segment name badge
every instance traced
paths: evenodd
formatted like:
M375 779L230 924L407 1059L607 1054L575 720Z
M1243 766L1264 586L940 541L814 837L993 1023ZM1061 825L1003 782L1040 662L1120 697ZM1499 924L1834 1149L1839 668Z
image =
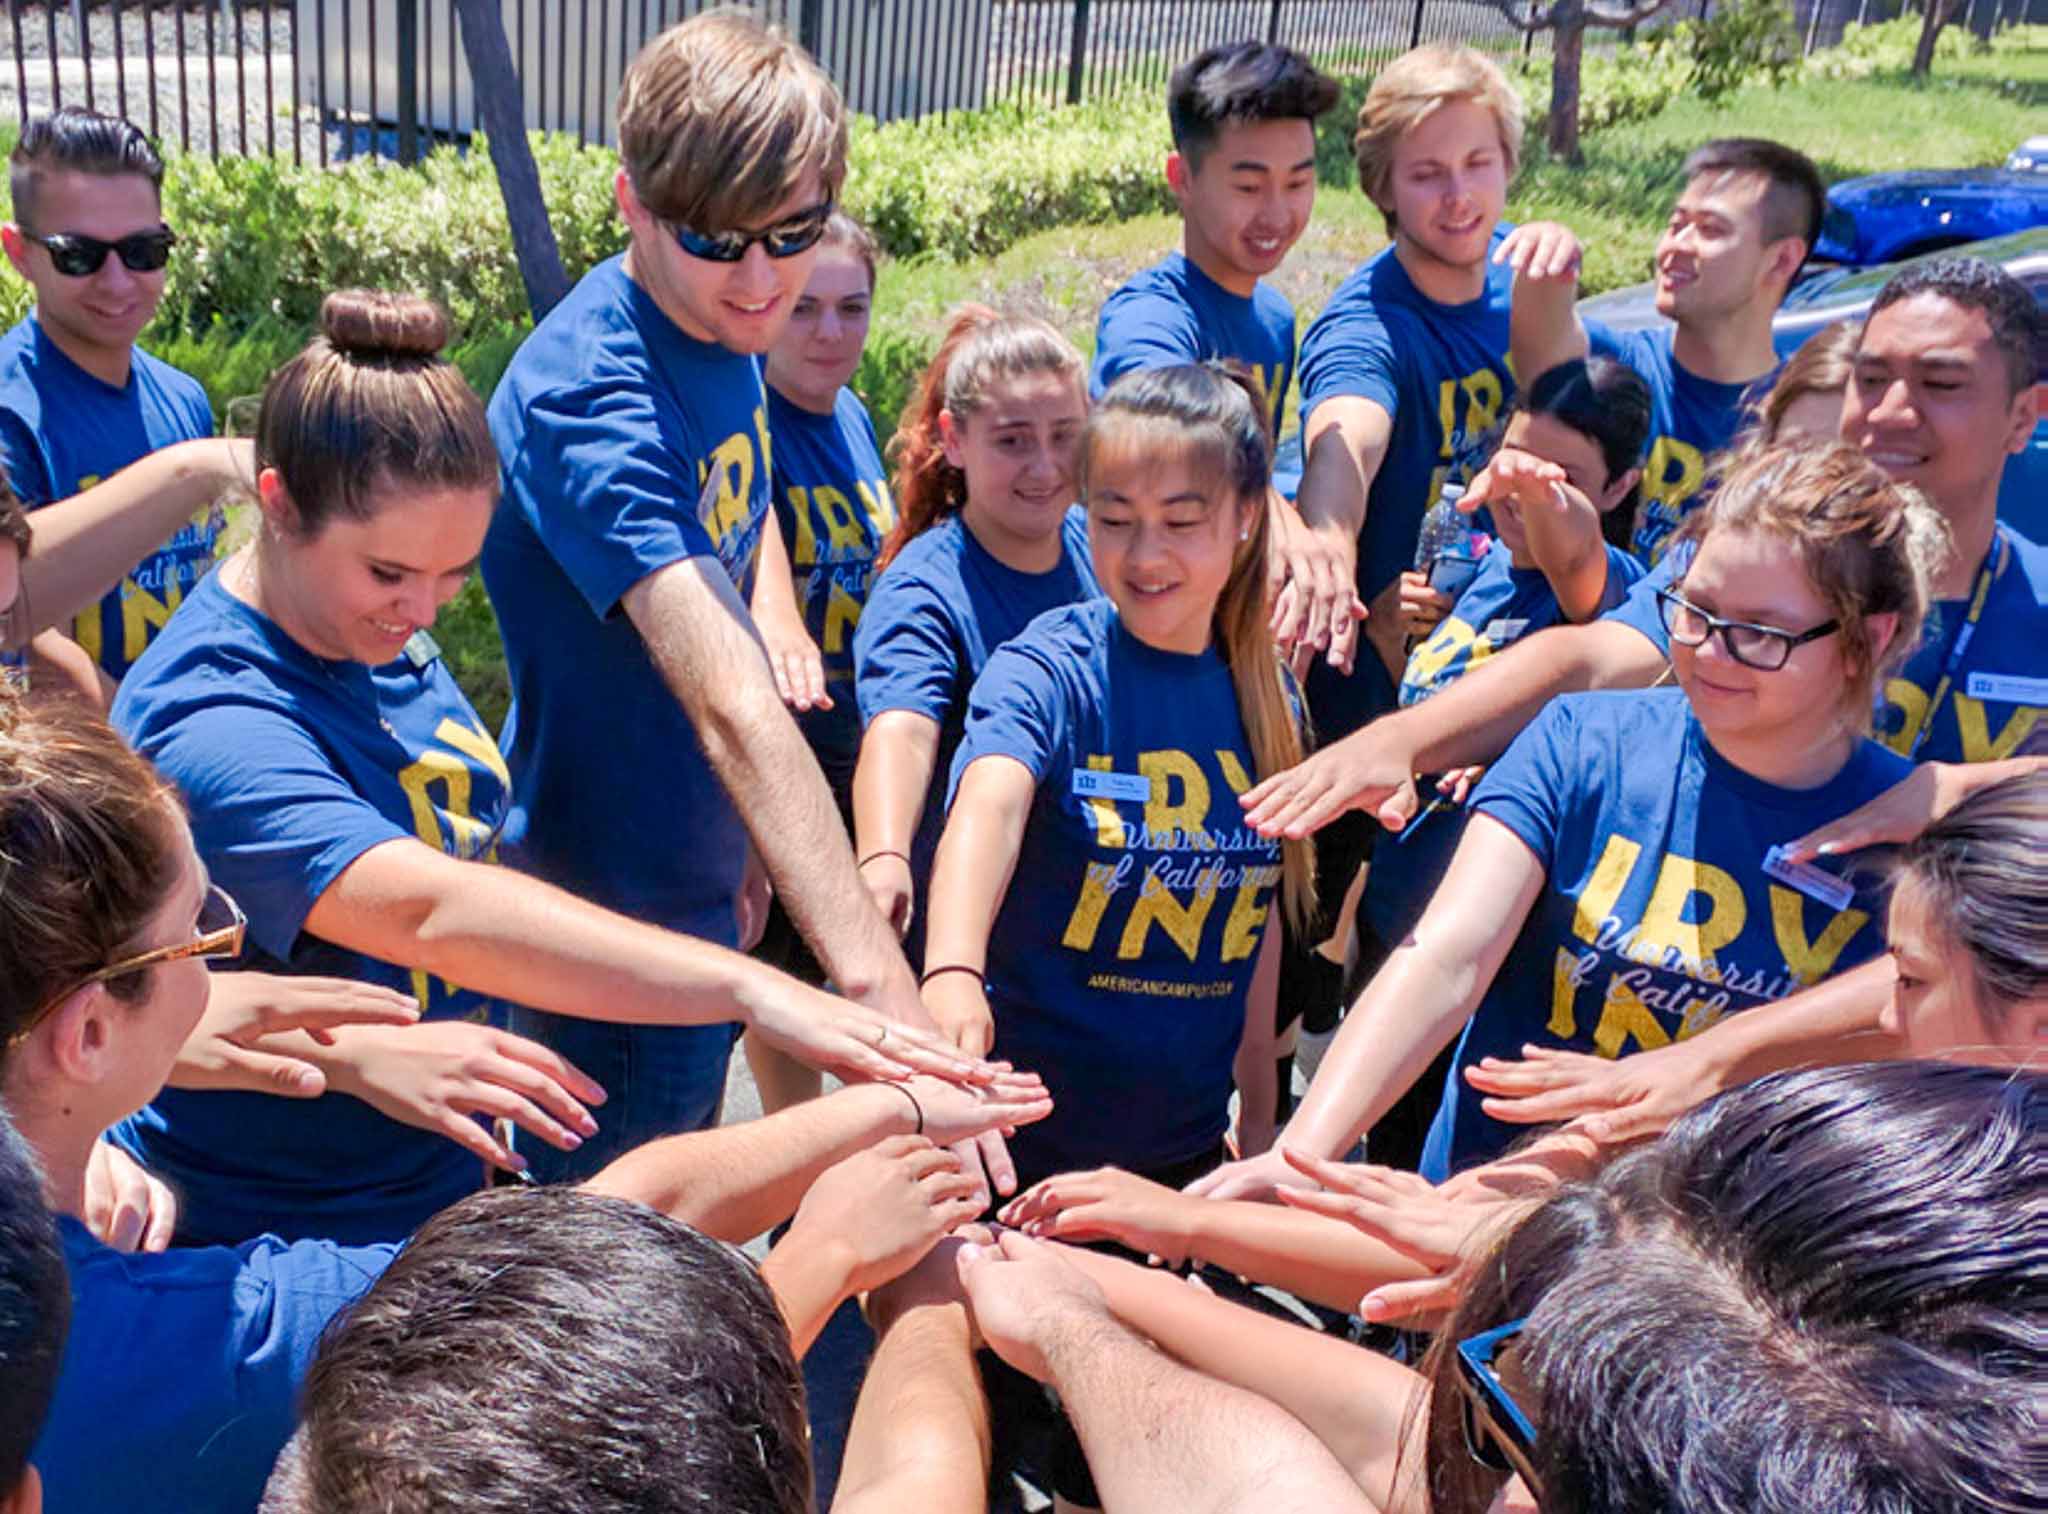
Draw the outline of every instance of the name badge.
M1148 802L1152 794L1152 781L1146 776L1077 768L1072 775L1072 793L1080 797Z
M1968 675L1965 688L1968 696L1975 699L2034 706L2048 706L2048 679L2011 674L1973 672Z
M1517 639L1526 631L1530 623L1527 617L1513 619L1501 618L1493 620L1486 626L1484 634L1493 647L1497 649L1505 646Z
M441 657L441 651L436 642L425 629L415 631L402 648L402 654L409 663L417 669L425 669Z
M1792 861L1784 857L1784 847L1774 845L1767 853L1762 865L1764 873L1840 912L1853 901L1854 891L1846 882L1810 863Z

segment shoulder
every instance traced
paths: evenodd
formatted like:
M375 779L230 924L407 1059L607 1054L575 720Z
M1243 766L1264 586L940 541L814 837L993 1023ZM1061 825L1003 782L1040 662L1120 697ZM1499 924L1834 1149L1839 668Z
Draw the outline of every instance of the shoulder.
M1105 317L1113 310L1135 301L1150 302L1164 301L1183 302L1187 299L1185 261L1178 254L1173 254L1157 263L1134 274L1104 300L1103 313Z
M1017 651L1049 665L1094 662L1106 642L1114 605L1104 597L1059 606L1039 614L994 655L1000 656L1007 651Z
M1262 280L1256 284L1252 297L1255 310L1260 319L1271 324L1293 325L1296 313L1292 304L1277 288Z
M204 386L198 378L138 347L134 351L134 360L138 368L168 396L179 403L203 412L211 425L211 402Z
M75 1218L61 1216L60 1229L75 1298L82 1312L104 1317L128 1312L149 1328L173 1328L175 1320L190 1320L202 1311L224 1333L248 1326L252 1312L301 1312L311 1308L324 1318L365 1291L396 1255L395 1246L345 1247L313 1240L288 1245L270 1236L235 1247L182 1247L159 1253L120 1253L100 1243Z
M235 721L247 720L253 708L296 713L301 704L289 690L296 677L283 653L264 634L251 615L208 576L123 679L109 718L125 739L142 751L161 742L171 729L204 712L236 710ZM222 731L222 758L239 758L244 744L218 720L207 724Z
M2035 608L2048 614L2048 546L2038 543L2007 528L2007 537L2011 544L2013 570L2006 575L2015 579L2015 587L2023 589Z
M1061 529L1063 548L1068 556L1083 564L1092 564L1092 553L1089 540L1086 508L1079 503L1069 507L1062 521Z

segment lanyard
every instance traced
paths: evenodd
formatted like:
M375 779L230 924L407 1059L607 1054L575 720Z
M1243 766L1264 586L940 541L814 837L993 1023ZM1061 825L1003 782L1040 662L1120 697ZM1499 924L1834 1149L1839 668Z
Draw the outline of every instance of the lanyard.
M1995 542L1979 572L1966 618L1954 635L1939 678L1924 715L1908 746L1906 754L1909 760L1915 760L1933 728L1937 716L1950 693L1985 606L1992 583L2005 571L2010 551L2010 542L2003 525L1995 526Z

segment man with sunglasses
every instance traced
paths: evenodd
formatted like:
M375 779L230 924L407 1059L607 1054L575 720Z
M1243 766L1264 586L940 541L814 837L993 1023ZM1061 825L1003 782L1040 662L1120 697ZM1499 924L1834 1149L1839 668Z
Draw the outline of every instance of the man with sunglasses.
M697 16L653 38L628 71L619 96L618 204L629 233L628 251L595 267L520 347L489 406L505 491L480 563L502 627L515 702L503 737L515 788L504 838L507 860L606 907L721 944L743 946L765 903L764 871L835 985L851 998L924 1020L915 985L895 938L858 879L846 832L817 763L779 695L746 606L769 495L770 443L761 365L802 293L845 172L845 113L832 83L794 43L742 13ZM639 1140L716 1120L731 1041L730 1030L627 1027L514 1010L515 1029L556 1049L612 1091L602 1135L573 1154L533 1151L538 1176L582 1177Z
M34 310L0 341L0 455L15 490L31 510L64 501L162 449L213 436L213 411L199 382L134 345L156 313L176 238L161 213L162 160L138 127L118 118L70 107L29 123L10 160L13 220L0 228L0 247L37 296ZM76 610L73 636L110 679L118 680L210 566L221 517L208 508L229 470L224 448L190 449L172 469L175 487L136 489L112 517L103 503L67 510L51 521L42 557L27 579L37 629ZM75 546L66 538L91 532Z

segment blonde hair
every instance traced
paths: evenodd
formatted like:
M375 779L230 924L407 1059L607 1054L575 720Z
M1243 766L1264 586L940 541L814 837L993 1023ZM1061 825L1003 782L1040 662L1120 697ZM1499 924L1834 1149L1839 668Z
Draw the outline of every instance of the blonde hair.
M1765 534L1789 547L1835 620L1848 668L1842 699L1858 730L1867 731L1878 681L1907 660L1918 646L1934 580L1952 549L1946 520L1913 487L1896 482L1853 447L1805 441L1756 445L1734 453L1719 476L1709 500L1688 518L1673 541L1705 542L1715 532L1741 530ZM1897 616L1896 629L1881 657L1874 652L1867 620L1882 613Z
M1070 378L1079 387L1086 362L1074 344L1048 323L1035 317L1003 315L985 305L965 304L954 310L939 349L914 389L886 451L895 471L894 488L900 517L877 557L877 570L885 567L911 540L966 503L966 476L945 457L939 420L942 411L960 426L985 406L992 383L1042 372Z
M319 335L272 377L263 395L255 441L257 467L276 468L293 503L299 535L314 537L336 516L365 521L376 512L372 493L393 484L435 488L497 488L499 462L481 403L459 370L438 355L448 336L448 318L435 304L414 296L375 291L331 293L322 304Z
M1833 393L1842 395L1853 376L1855 356L1860 340L1861 322L1847 319L1832 323L1808 337L1782 367L1775 382L1756 407L1755 434L1757 442L1774 442L1791 408L1810 395Z
M183 860L183 830L173 789L79 700L31 700L0 685L0 1055L55 1001L108 965L131 955L178 880ZM147 997L147 970L107 981L108 992L131 1004Z
M658 219L709 234L763 224L815 173L824 199L836 199L845 176L848 131L844 108L834 84L802 48L780 31L739 10L720 10L693 17L658 34L639 52L622 81L617 106L621 161L638 199Z
M1163 449L1185 460L1197 477L1223 479L1248 515L1246 535L1237 547L1213 616L1213 633L1233 681L1258 780L1301 763L1306 746L1269 629L1266 570L1269 518L1267 504L1273 444L1262 383L1244 365L1231 361L1134 371L1114 383L1090 414L1080 450L1079 477L1085 499L1098 456L1110 447L1152 455ZM1297 929L1306 929L1315 912L1313 844L1305 839L1282 842L1282 905Z
M1400 138L1445 104L1464 99L1491 112L1498 129L1508 179L1512 179L1519 165L1525 127L1521 98L1497 63L1469 48L1447 44L1431 44L1413 49L1393 61L1375 78L1360 109L1353 144L1361 188L1382 211L1390 236L1396 228L1389 191L1395 148Z

